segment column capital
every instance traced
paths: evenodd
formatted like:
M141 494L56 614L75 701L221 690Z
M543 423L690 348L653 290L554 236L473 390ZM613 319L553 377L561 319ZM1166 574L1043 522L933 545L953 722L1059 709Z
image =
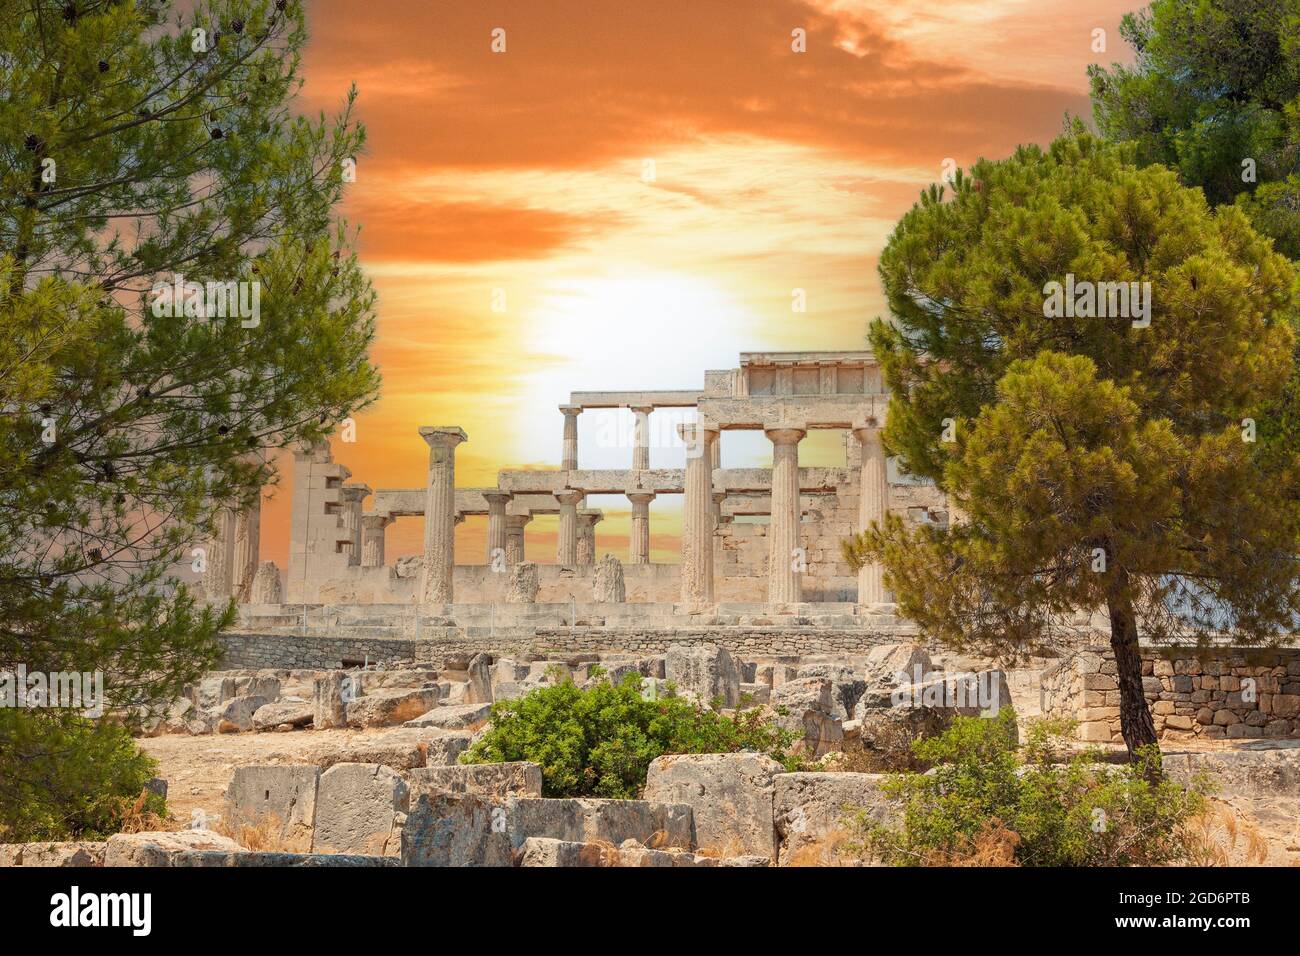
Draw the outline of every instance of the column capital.
M488 502L489 506L498 503L503 505L509 502L513 497L513 493L497 489L490 489L482 491L482 497Z
M363 483L344 484L341 489L341 496L344 501L353 502L359 502L372 493L373 489L369 486Z
M719 487L715 486L712 490L711 495L713 502L720 505L728 496L728 491Z
M439 447L454 448L461 443L468 440L467 435L459 426L420 426L418 430L421 437L427 442L430 447Z
M655 410L655 406L651 405L632 405L627 407L633 412L647 415L651 413Z
M778 424L765 424L763 431L767 438L775 444L780 445L793 444L797 445L807 434L807 425L802 423L780 423Z
M688 442L697 440L697 436L702 434L716 439L720 433L719 425L709 422L698 421L694 422L679 423L676 427L678 436Z
M391 514L385 513L371 513L362 513L361 520L364 527L377 530L384 528L391 524L396 520Z
M506 515L507 527L521 529L533 520L532 515Z
M564 489L553 493L558 502L563 505L577 505L585 496L585 492L574 489Z
M599 509L580 509L578 513L580 519L585 523L593 526L603 520L603 510Z
M579 405L566 404L562 404L557 407L567 417L575 417L583 411L583 406Z
M655 492L636 490L625 492L627 498L634 504L647 504L658 496Z
M868 418L855 420L851 429L854 436L861 442L874 437L884 428L885 424L883 417L879 418L873 416Z

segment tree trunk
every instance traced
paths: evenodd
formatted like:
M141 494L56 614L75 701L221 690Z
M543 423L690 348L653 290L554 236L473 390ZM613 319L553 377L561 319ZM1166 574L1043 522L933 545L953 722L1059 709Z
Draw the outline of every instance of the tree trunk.
M1159 747L1153 719L1143 691L1136 619L1128 586L1128 573L1121 569L1116 572L1116 579L1107 596L1107 606L1111 627L1111 646L1115 656L1119 689L1121 730L1131 761L1139 748L1149 746ZM1158 764L1154 775L1159 776Z

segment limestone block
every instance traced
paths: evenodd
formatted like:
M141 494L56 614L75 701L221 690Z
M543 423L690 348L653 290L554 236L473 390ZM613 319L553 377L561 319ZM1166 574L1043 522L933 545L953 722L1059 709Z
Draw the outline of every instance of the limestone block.
M510 567L506 598L507 603L535 603L540 585L538 568L535 563L525 561Z
M253 581L251 602L255 604L279 604L283 602L281 576L278 567L274 561L261 562L258 568Z
M347 698L349 694L345 692L345 687L350 690L352 678L344 672L335 670L317 674L313 681L313 725L316 730L342 727L346 725Z
M472 739L470 732L441 732L427 740L425 766L430 767L442 767L456 764L460 755L470 746Z
M529 837L538 836L577 842L603 841L616 844L631 838L647 846L694 849L694 832L691 807L676 801L597 799L554 799L512 796L507 803L507 826L512 846L517 848Z
M833 683L829 679L822 677L808 677L788 681L772 691L771 707L779 711L775 719L779 726L801 735L801 740L795 744L796 748L814 758L842 748L843 736L842 721L834 717Z
M517 682L524 680L529 676L530 666L527 662L518 661L506 658L500 658L492 665L492 682L494 687L500 683Z
M71 841L67 842L39 842L0 845L0 867L103 867L106 848L105 842Z
M312 703L307 701L286 699L281 701L264 705L253 714L253 725L256 730L263 731L272 730L283 724L288 724L294 727L305 727L313 723L314 707Z
M823 663L816 663L800 666L795 679L809 677L821 677L829 679L832 683L832 715L842 721L852 717L857 701L867 689L867 682L856 674L852 666L845 664Z
M171 832L146 832L127 834L121 833L110 836L105 845L104 867L154 867L175 865L178 857L188 851L201 850L220 851L226 853L237 852L243 849L236 841L208 830L191 829Z
M317 793L314 831L311 849L312 853L350 853L366 855L398 855L400 847L399 834L408 810L408 787L402 776L386 766L375 764L339 763L320 775Z
M468 681L463 703L468 704L492 703L493 699L491 665L489 655L482 653L477 653L469 662L467 669Z
M626 590L622 565L618 558L611 554L606 554L598 564L594 577L593 600L602 603L621 603L626 601Z
M195 687L195 693L194 702L197 707L204 709L217 707L236 696L236 683L234 677L224 676L215 676L201 679Z
M525 762L477 764L429 767L412 771L409 776L412 801L417 800L421 794L437 792L462 793L503 798L512 795L541 797L543 785L541 767L537 764Z
M236 696L258 696L265 697L270 702L275 702L279 698L281 693L280 680L276 677L263 674L256 674L236 677Z
M743 706L760 706L770 702L771 687L764 683L742 683L740 687L742 702L748 697L748 703Z
M434 727L449 730L476 730L488 722L492 705L487 703L481 704L467 704L435 707L419 716L405 722L405 727Z
M875 824L891 825L897 822L898 809L881 791L885 775L857 773L787 773L774 777L774 820L779 844L778 865L829 865L837 862L836 848L850 836L849 818L862 809Z
M237 733L251 731L254 727L253 718L256 711L272 701L268 698L259 696L244 696L234 698L226 702L216 714L215 728L218 733Z
M892 686L900 682L898 674L906 675L905 683L914 683L918 673L923 676L934 668L930 656L921 646L914 643L899 643L877 646L868 651L864 677L869 684Z
M347 706L347 726L358 728L390 726L406 723L436 707L438 702L438 691L436 687L424 688L384 690L369 693L350 702Z
M751 753L660 756L650 764L644 796L646 800L689 805L694 819L695 841L701 853L720 857L756 855L775 860L777 844L773 819L774 777L781 772L781 765L766 755Z
M674 644L669 647L666 656L666 679L675 683L679 693L692 695L705 704L720 697L724 707L733 708L738 705L740 688L739 671L732 657L726 649L715 643L698 644Z
M318 766L306 764L250 766L236 768L226 792L225 821L234 833L242 826L257 828L271 827L287 849L306 853L311 847L320 770Z
M507 809L502 802L471 794L452 794L440 791L423 794L411 803L409 812L401 833L401 860L403 866L474 866L511 866L513 847L507 829Z

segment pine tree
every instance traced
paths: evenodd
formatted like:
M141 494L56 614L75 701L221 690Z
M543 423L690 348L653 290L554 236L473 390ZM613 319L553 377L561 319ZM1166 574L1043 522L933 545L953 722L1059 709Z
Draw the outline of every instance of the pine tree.
M291 115L306 35L302 5L296 0L215 0L180 6L139 0L0 0L0 473L0 671L22 664L32 671L102 671L117 719L134 719L172 697L215 659L215 633L231 621L231 609L205 606L175 578L175 569L214 528L219 509L246 507L274 477L270 452L299 442L318 440L375 395L378 379L366 356L374 333L373 294L352 250L351 232L334 212L365 136L351 117L354 89L333 118ZM19 793L30 755L0 744L0 825L6 794ZM241 309L215 298L228 289Z
M883 441L909 472L933 479L964 518L947 528L908 529L896 516L845 544L851 562L882 559L902 612L946 644L1020 653L1068 623L1077 609L1105 609L1118 668L1122 732L1130 753L1157 740L1142 689L1138 637L1155 642L1227 635L1241 642L1268 644L1285 640L1300 614L1300 458L1255 440L1264 416L1276 413L1291 366L1298 304L1295 269L1234 205L1210 210L1201 192L1182 186L1168 169L1133 165L1133 148L1108 145L1076 128L1044 150L1027 145L1003 162L981 161L954 182L950 196L933 189L901 219L881 258L880 271L895 322L875 320L869 336L893 392ZM1126 316L1105 287L1087 308L1088 283L1131 283Z

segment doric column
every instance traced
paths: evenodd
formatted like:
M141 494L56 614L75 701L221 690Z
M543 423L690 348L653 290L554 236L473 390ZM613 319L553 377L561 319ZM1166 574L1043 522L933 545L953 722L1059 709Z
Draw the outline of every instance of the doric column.
M577 565L591 565L595 563L595 544L594 529L596 524L603 520L603 512L598 509L584 509L578 512Z
M804 429L796 427L764 428L765 433L773 445L772 487L770 496L769 555L769 603L795 603L801 600L800 578L795 566L799 544L800 500L798 445L806 433Z
M215 519L215 530L213 536L207 540L205 559L206 563L202 583L206 599L225 602L233 595L234 543L236 516L231 509L223 507L218 512Z
M532 519L531 515L506 515L506 559L507 567L525 562L525 527Z
M493 565L498 552L505 561L507 542L506 505L512 496L509 492L490 490L482 493L488 504L486 564Z
M635 445L633 450L632 465L632 470L648 470L650 466L650 456L649 452L650 432L649 416L653 410L653 406L631 407L635 417Z
M886 461L879 427L854 427L854 434L861 444L860 491L858 530L863 532L873 521L882 524L888 511L888 483ZM888 601L883 582L883 566L874 562L860 568L858 576L858 604L878 604Z
M563 437L561 463L561 470L569 471L578 469L578 453L577 416L582 410L581 406L571 405L562 405L558 407L564 416Z
M566 489L554 494L560 506L559 532L557 550L557 563L562 566L573 566L577 564L577 547L578 525L577 506L584 496L583 492L571 489Z
M627 496L632 505L631 529L629 547L629 564L649 564L649 517L648 513L649 503L657 496L653 493L645 492L629 492Z
M366 567L383 567L386 562L386 529L395 519L389 514L369 513L361 516L361 566Z
M362 526L361 524L363 499L371 493L372 489L364 484L347 484L341 490L341 517L343 527L351 539L348 561L348 565L361 565L361 556Z
M713 602L713 557L712 536L714 529L712 509L712 449L718 437L717 429L698 422L679 425L679 433L687 445L683 514L683 537L681 571L682 581L682 602L688 604L709 603Z
M432 604L450 604L453 599L454 531L457 520L455 501L454 459L456 447L468 438L463 430L454 426L421 426L419 432L430 446L430 453L425 506L424 559L419 603Z
M253 582L257 572L259 560L260 534L261 495L260 491L251 505L239 511L235 518L232 567L232 593L238 603L249 603L252 598Z

